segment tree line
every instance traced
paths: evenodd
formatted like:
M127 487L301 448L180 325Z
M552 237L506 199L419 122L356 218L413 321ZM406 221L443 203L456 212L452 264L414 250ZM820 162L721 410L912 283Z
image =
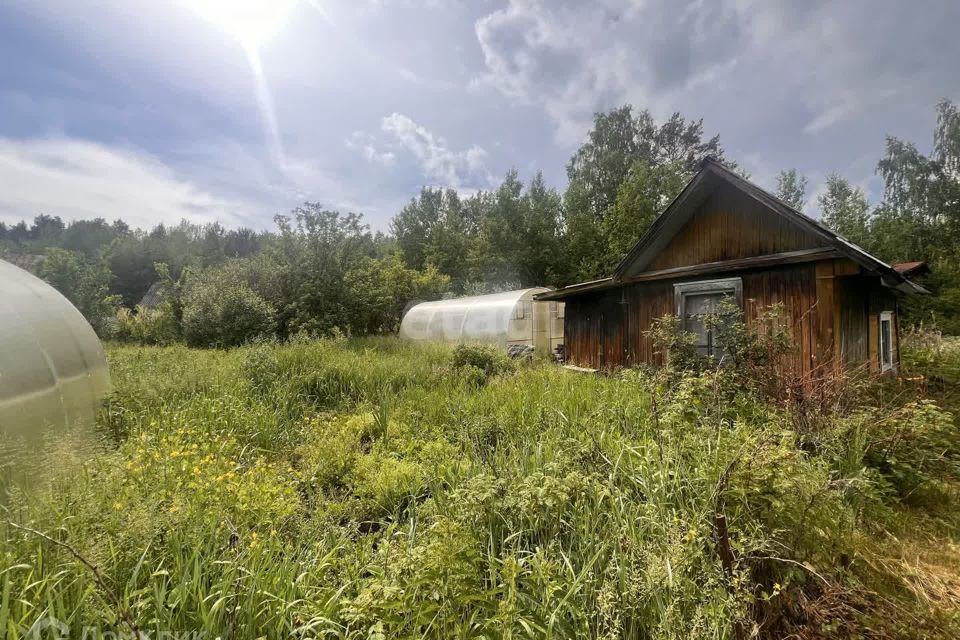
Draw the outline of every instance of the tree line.
M158 226L146 231L101 219L65 222L45 213L11 226L0 223L0 252L44 254L40 273L78 306L102 334L148 341L183 339L198 345L230 345L258 336L274 335L389 332L397 329L404 307L413 300L491 292L525 286L561 286L608 275L696 171L703 158L710 155L746 176L742 169L725 155L719 136L706 137L701 120L688 120L679 113L659 124L648 111L625 106L596 114L592 129L567 164L568 185L563 192L547 185L539 171L526 185L512 169L497 188L464 197L452 189L425 187L392 218L388 233L372 233L360 214L336 212L311 201L276 219L276 230L226 229L221 224ZM933 270L926 284L936 295L906 301L906 321L934 323L946 332L960 333L960 115L951 101L937 104L933 143L926 155L913 143L889 136L876 168L885 185L879 202L871 203L863 189L837 174L830 175L815 202L822 222L889 263L924 259ZM776 195L798 210L806 206L808 180L792 168L777 177ZM155 282L162 282L165 303L158 309L131 311Z

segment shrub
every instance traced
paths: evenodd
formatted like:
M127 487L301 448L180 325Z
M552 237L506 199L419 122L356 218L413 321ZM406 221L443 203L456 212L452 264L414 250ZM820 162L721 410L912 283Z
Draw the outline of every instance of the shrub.
M483 377L477 381L485 382L494 376L511 371L515 368L513 363L502 349L492 345L478 343L458 344L453 351L452 365L455 369L468 371L467 378L476 379L477 375L470 367L482 372Z
M862 410L847 421L853 433L841 433L841 437L849 438L858 432L864 440L863 453L863 464L878 471L900 498L906 499L916 492L938 480L960 476L960 440L953 422L953 416L928 399L909 403L884 415L875 409Z
M364 258L344 274L344 280L349 292L351 303L349 328L357 334L394 333L399 327L405 306L414 300L439 299L451 280L431 266L422 271L407 268L398 254L393 254L382 259Z
M752 378L770 377L771 372L769 368L776 365L783 357L793 349L792 338L784 318L784 306L780 303L772 304L759 310L756 317L750 322L746 321L742 310L729 300L724 300L715 313L707 316L704 321L707 328L714 331L719 348L735 365L749 369Z
M362 521L372 518L380 518L397 514L424 492L424 472L420 465L413 461L396 457L379 451L358 458L350 477L350 483L354 493L359 499L359 512L356 519Z
M275 308L244 283L224 284L208 279L191 284L187 292L183 312L183 334L188 345L206 347L229 347L272 336L276 330Z
M675 371L697 372L723 364L730 364L735 378L739 382L761 390L769 396L784 399L792 382L784 367L784 358L794 347L788 326L784 320L782 304L775 304L761 309L749 323L740 308L728 300L724 300L714 313L706 315L703 319L704 326L713 333L715 345L720 357L703 355L695 346L695 335L683 329L680 319L671 314L657 319L649 333L655 349Z
M938 330L921 327L916 327L903 333L901 343L901 363L905 374L909 376L921 376L929 382L945 389L956 388L954 385L960 384L960 336L945 336Z
M691 371L703 369L707 361L697 350L695 346L695 335L683 329L680 319L672 314L668 314L654 320L648 333L653 344L654 350L664 363L668 363L672 368L682 371Z
M113 338L122 342L128 342L143 345L164 345L171 344L179 339L179 326L169 303L163 303L152 310L138 305L134 311L124 307L118 310L116 316L116 323Z
M305 434L312 441L300 447L302 477L307 489L319 499L325 494L341 489L347 485L347 479L363 451L364 442L369 440L374 420L368 413L344 419L333 419L323 416L312 419L308 422Z
M106 257L92 260L79 253L62 249L52 248L48 252L39 272L40 277L49 283L70 301L84 316L101 338L109 338L113 328L113 319L120 300L118 296L108 294L111 276L109 263Z

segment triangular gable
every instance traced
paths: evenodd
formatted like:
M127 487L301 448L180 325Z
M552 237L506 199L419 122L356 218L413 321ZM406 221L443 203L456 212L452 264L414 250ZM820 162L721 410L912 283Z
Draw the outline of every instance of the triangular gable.
M649 261L635 262L628 276L637 275L641 272L657 271L703 264L745 259L817 249L830 250L827 242L794 222L772 212L768 207L729 185L723 182L717 186L691 213L673 236L665 236L668 242L657 252L650 252Z
M716 261L717 257L710 257L710 251L686 248L686 254L681 251L683 243L696 244L684 235L694 235L705 231L697 225L712 226L712 233L731 233L723 225L744 221L734 219L738 216L753 216L757 225L756 247L742 249L739 253L759 255L819 247L832 248L859 264L868 271L883 277L887 284L905 291L923 291L885 263L753 184L734 173L712 158L706 158L700 170L637 243L616 269L612 282L621 282L649 270L679 266L670 262L688 262L702 257L701 262ZM712 206L711 197L746 203L746 207ZM771 241L762 237L762 233L777 233L779 241ZM714 244L724 245L728 238L714 238ZM707 218L725 215L733 216L726 220ZM672 249L674 255L667 259L661 258Z

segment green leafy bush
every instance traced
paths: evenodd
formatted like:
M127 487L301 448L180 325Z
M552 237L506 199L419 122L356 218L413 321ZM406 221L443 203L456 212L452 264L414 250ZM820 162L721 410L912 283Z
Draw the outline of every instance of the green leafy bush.
M179 325L171 307L168 302L151 309L139 306L134 311L123 307L117 311L115 328L112 336L115 340L143 345L167 345L177 341L180 337Z
M700 354L695 347L696 337L693 333L684 330L681 320L675 315L668 314L654 320L649 331L649 335L653 344L655 352L661 361L680 371L692 371L702 369L707 363L707 359Z
M183 335L188 345L206 347L229 347L273 336L276 329L276 309L244 283L220 283L210 278L191 284L185 296L183 311Z
M119 297L110 293L111 272L107 258L91 259L77 252L56 248L50 248L41 266L39 275L69 300L84 316L101 338L110 338L114 327L114 316L119 303Z
M790 389L795 383L785 365L785 357L794 350L794 343L781 304L775 304L758 310L755 317L748 322L741 308L725 298L714 313L705 315L702 320L704 327L713 334L715 354L707 356L697 349L695 335L685 330L679 318L673 315L667 315L655 320L649 333L656 351L672 370L682 372L699 372L727 364L731 374L730 379L738 385L745 385L761 391L770 397L782 400L790 396Z
M929 383L948 390L955 390L960 383L960 336L944 336L940 331L920 326L903 333L900 346L901 362L904 374L911 377L921 377Z
M514 370L514 365L502 348L493 345L478 343L465 343L456 345L453 351L452 365L456 369L464 371L464 375L481 383L487 382L491 377ZM482 372L482 377L475 372Z
M954 423L954 416L930 400L919 400L881 411L876 408L864 408L836 422L836 429L823 437L843 439L833 443L833 449L854 454L853 462L847 462L848 467L864 466L877 472L885 490L902 499L907 499L942 480L960 476L960 436Z
M397 515L424 492L424 470L413 460L398 457L377 451L359 458L351 474L350 483L354 493L359 499L359 509L356 517L360 521Z

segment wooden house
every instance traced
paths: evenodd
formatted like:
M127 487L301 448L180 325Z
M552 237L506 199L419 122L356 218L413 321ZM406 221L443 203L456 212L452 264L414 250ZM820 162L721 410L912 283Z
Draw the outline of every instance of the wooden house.
M713 337L701 319L727 295L741 307L749 324L765 306L782 303L795 345L789 366L806 377L839 365L865 366L876 372L896 370L899 360L897 294L926 293L902 273L709 158L692 179L621 262L611 277L573 285L536 297L565 302L564 347L568 363L583 367L606 370L646 363L659 364L649 333L654 320L669 313L678 315L684 328L696 334L698 349L714 356Z

